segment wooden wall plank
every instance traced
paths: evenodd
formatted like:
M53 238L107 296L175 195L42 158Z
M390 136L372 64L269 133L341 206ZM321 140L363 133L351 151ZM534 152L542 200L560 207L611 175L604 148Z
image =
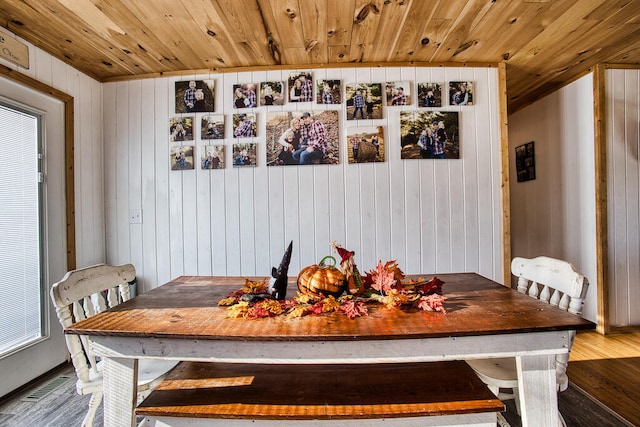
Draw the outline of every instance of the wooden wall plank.
M609 259L614 261L610 267L610 276L613 286L609 288L611 326L618 326L625 325L628 321L628 313L625 309L628 299L628 289L626 285L629 281L627 265L628 254L627 250L628 232L626 225L628 219L626 209L627 184L625 167L627 155L625 141L626 123L624 111L627 93L625 87L624 70L611 70L613 80L610 86L610 95L608 109L609 113L608 122L608 177L608 186L607 190L608 200L610 247Z
M175 107L174 94L175 83L174 79L154 79L154 129L152 134L154 139L154 148L151 160L154 167L154 174L151 182L146 183L153 188L155 195L155 209L151 206L145 206L143 213L143 222L145 217L154 216L156 224L156 236L155 247L148 248L154 251L158 281L163 283L175 276L171 273L170 220L169 197L169 178L170 172L169 163L168 132L168 118L174 115Z
M115 202L114 229L117 240L116 251L114 262L121 264L129 262L130 258L130 249L129 206L129 127L130 123L129 98L129 83L117 85L116 92L116 104L115 123L117 123L115 135L115 169L114 173L116 201Z
M144 264L144 253L143 228L142 224L131 224L130 218L132 210L141 209L143 196L142 189L142 176L141 169L143 152L142 151L142 118L143 112L142 81L136 82L131 81L128 85L128 100L129 122L127 138L129 142L127 154L122 162L126 164L126 173L129 182L128 195L125 209L129 232L129 261L137 267L136 274L145 277ZM144 290L145 285L143 280L140 281L141 291Z

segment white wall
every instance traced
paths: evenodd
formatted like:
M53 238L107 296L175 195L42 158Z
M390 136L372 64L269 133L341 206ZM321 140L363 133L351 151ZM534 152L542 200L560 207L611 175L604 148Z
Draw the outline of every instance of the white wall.
M356 252L356 260L361 270L372 269L377 261L396 259L406 273L433 273L473 271L501 282L502 261L497 69L476 68L405 68L355 68L312 70L315 79L340 79L343 83L399 81L426 82L475 81L475 106L441 108L460 112L461 160L400 160L399 109L417 110L415 98L412 106L385 108L383 121L358 121L359 125L384 125L387 159L385 163L348 165L346 159L344 112L341 127L341 163L337 165L266 167L264 146L266 110L309 109L310 105L286 104L282 107L258 107L258 166L254 168L234 168L230 167L232 84L286 79L290 71L266 71L159 78L104 84L105 199L107 262L114 263L133 262L137 267L141 292L152 288L180 275L269 275L272 266L277 265L289 240L295 241L290 272L295 272L331 253L331 239ZM227 124L227 169L220 170L169 171L168 119L174 115L174 83L191 78L216 80L216 114L225 113ZM128 224L131 209L143 209L143 224ZM197 140L196 155L198 159L204 142ZM325 108L314 104L313 110Z
M511 215L512 256L533 257L543 255L568 260L591 281L584 309L584 317L595 322L597 317L595 214L594 131L592 74L590 74L514 114L509 116L509 136ZM536 180L517 183L515 161L515 147L534 140L535 152Z
M638 160L640 133L640 70L620 70L608 69L606 73L607 148L608 240L608 272L610 325L615 326L640 325L640 237L640 168Z

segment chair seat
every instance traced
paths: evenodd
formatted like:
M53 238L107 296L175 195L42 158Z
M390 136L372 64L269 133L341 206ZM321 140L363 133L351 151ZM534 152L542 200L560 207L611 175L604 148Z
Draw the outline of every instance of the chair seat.
M481 379L485 382L491 381L493 383L502 388L512 388L517 387L518 383L517 376L517 370L515 358L494 358L490 359L468 360L467 362Z
M152 383L160 377L162 377L177 365L178 361L166 360L140 359L138 366L138 385L139 389L142 387Z
M169 360L141 359L138 364L138 391L144 391L150 388L155 382L159 383L166 373L175 367L178 362ZM79 379L76 383L77 392L82 395L89 394L102 389L103 378L102 375L102 362L98 363L98 373L90 371L90 381L83 381Z

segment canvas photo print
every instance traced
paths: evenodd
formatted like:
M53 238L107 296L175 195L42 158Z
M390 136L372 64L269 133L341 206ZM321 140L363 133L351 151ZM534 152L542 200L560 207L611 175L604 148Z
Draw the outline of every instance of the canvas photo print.
M341 80L318 80L316 83L316 104L324 104L328 105L333 104L341 104L342 100L341 91Z
M440 83L418 83L418 107L435 108L442 106L442 87Z
M179 146L175 147L170 147L170 170L190 170L194 169L194 146Z
M266 136L267 166L273 166L321 164L339 164L339 112L335 110L325 110L323 111L301 111L271 112L267 114L266 125Z
M204 146L201 156L201 170L218 169L225 169L225 145L220 144L218 145L210 145Z
M233 114L232 118L233 122L233 133L234 137L238 138L242 138L255 137L257 133L256 114L252 113L243 113L239 114Z
M194 141L194 136L193 131L194 117L173 117L169 119L169 130L170 142Z
M350 83L345 87L346 109L347 120L370 119L382 119L382 83Z
M313 102L313 82L311 72L295 72L290 74L288 79L289 97L289 102Z
M401 159L458 159L460 149L458 112L423 111L415 112L409 112L401 111L400 116L401 152Z
M233 167L255 167L257 164L257 149L255 143L234 143L232 149Z
M457 105L464 106L469 105L473 105L474 100L473 91L473 82L467 81L466 82L461 81L449 82L449 99L450 105L457 106Z
M223 113L218 115L206 115L201 118L201 140L224 139L225 127L225 122Z
M233 104L234 108L252 108L257 107L258 98L257 97L257 85L252 83L245 83L243 84L239 84L233 85Z
M214 98L215 80L189 80L187 81L180 81L175 83L175 114L198 112L214 112Z
M355 127L347 129L347 143L348 163L384 162L384 153L385 147L383 130L383 126L371 126L367 127Z
M385 84L386 106L398 106L411 105L411 90L409 81L397 81L395 82L386 82Z
M272 81L268 82L262 82L260 85L260 105L265 106L282 105L285 103L284 90L284 82L280 81Z

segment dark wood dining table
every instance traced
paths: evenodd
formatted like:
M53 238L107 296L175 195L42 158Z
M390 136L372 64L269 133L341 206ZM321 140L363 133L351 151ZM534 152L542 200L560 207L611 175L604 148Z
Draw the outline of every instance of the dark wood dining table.
M357 364L422 362L516 356L520 386L519 391L523 426L557 426L557 400L554 362L556 354L567 353L570 346L569 330L595 329L594 323L542 302L474 273L437 274L443 282L446 313L388 308L381 305L370 306L368 315L351 319L341 313L310 315L298 318L278 317L259 319L230 318L226 307L218 306L217 302L245 284L246 277L182 276L106 311L79 322L64 332L88 336L91 351L103 359L105 426L135 425L136 385L137 360L143 358L155 358L225 363L300 364L348 363ZM289 283L288 296L296 293L294 278ZM435 275L419 275L427 279ZM248 277L253 281L264 277Z

